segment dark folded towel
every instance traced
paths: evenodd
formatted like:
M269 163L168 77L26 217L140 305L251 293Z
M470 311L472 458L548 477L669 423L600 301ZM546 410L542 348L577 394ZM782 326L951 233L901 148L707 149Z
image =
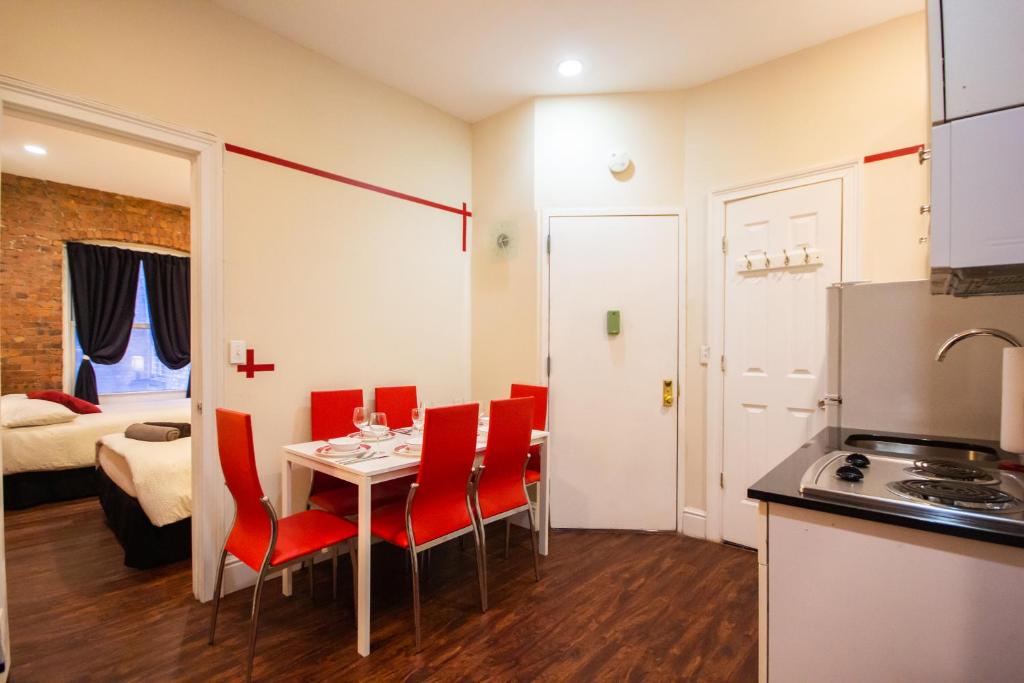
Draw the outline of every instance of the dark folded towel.
M168 422L155 421L151 422L146 422L142 424L164 427L170 427L178 429L180 434L180 438L188 438L191 434L191 427L190 423L184 422Z
M180 431L174 427L170 427L136 423L129 426L125 431L125 436L130 439L151 442L163 442L172 441L178 439L180 435Z

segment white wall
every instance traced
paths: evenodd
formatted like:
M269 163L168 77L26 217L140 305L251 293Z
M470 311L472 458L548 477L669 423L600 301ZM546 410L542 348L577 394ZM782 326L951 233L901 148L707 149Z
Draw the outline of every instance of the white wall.
M417 382L428 397L449 398L469 392L468 254L461 253L461 218L231 154L224 154L224 330L226 339L243 339L256 350L256 361L276 363L276 371L247 379L226 363L226 341L212 350L224 374L226 406L253 413L260 475L266 492L278 499L281 445L309 438L309 390ZM468 125L415 99L367 79L205 1L106 0L80 1L33 0L0 3L0 71L8 75L120 107L138 114L213 133L230 142L456 206L471 198L471 133Z
M534 101L535 208L683 206L687 212L685 397L686 506L705 507L705 368L698 363L699 345L706 340L707 204L711 191L806 170L818 166L861 159L866 155L926 142L929 134L925 26L923 12L858 32L690 90L679 92L540 98ZM862 181L863 277L879 280L901 280L925 277L927 247L918 242L928 225L917 209L927 198L927 167L919 167L914 156L864 166ZM486 356L474 353L473 374L488 381L473 385L483 393L506 385L515 378L488 360L516 349L537 347L535 326L507 330ZM513 290L513 283L490 277L486 260L474 260L474 297L487 282L487 296L515 307L528 306L539 315L534 289ZM607 169L608 155L622 148L635 158L635 169L623 179L614 178ZM516 256L517 283L537 277L535 252ZM474 186L501 182L475 151ZM474 145L483 131L498 129L497 116L474 125ZM486 213L489 201L482 195L475 198L474 210Z

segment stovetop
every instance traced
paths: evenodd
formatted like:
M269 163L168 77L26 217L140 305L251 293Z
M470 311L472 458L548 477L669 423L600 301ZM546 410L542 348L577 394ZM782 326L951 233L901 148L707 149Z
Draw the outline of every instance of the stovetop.
M984 522L985 527L995 526L1019 533L1024 532L1024 477L1018 473L983 467L964 461L933 459L916 460L885 455L875 455L843 451L831 451L811 464L800 482L800 491L805 496L866 506L893 512L919 512L926 509L930 514L958 523Z

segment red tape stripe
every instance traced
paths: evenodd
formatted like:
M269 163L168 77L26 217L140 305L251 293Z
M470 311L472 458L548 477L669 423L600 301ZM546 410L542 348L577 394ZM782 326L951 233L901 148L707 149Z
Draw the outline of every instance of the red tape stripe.
M889 151L871 155L864 157L864 163L869 163L917 153L924 149L924 144Z
M418 197L408 194L344 176L320 169L228 143L224 143L226 151L245 156L338 182L437 209L461 215L465 219L472 216L471 212L467 211L464 203L461 209Z

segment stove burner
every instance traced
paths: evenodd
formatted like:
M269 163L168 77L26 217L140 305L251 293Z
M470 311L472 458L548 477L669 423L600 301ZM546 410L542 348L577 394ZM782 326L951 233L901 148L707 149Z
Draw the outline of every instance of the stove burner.
M937 505L956 508L1004 513L1016 513L1024 511L1024 502L996 488L961 481L914 479L891 482L886 486L890 491L901 496L925 501Z
M992 474L983 469L955 461L949 460L939 460L917 460L912 467L905 469L908 473L931 479L950 480L990 485L999 483L999 479L992 476Z

